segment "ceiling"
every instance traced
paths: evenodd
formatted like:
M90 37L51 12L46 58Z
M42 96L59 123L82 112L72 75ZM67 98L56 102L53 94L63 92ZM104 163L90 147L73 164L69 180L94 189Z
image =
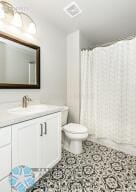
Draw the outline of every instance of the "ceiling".
M132 35L136 35L136 0L75 0L75 1L83 11L82 14L72 19L70 18L64 13L63 8L69 4L73 0L22 0L22 6L27 7L37 14L40 17L44 20L47 20L51 22L67 33L73 32L78 29L83 33L93 46L99 45Z

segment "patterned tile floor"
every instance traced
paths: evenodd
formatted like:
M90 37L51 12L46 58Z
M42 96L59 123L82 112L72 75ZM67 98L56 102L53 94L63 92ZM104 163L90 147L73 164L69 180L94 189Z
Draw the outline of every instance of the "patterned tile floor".
M39 180L31 191L36 192L46 191L51 192L136 192L136 157L128 155L119 151L94 143L90 141L85 141L83 145L84 151L81 155L74 155L64 150L63 149L62 156L62 160L41 179Z

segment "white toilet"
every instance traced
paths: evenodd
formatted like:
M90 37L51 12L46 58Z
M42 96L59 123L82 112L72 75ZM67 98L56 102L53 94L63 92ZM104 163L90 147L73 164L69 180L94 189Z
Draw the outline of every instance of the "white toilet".
M74 154L79 154L83 152L82 145L82 141L87 139L88 135L88 131L87 128L79 124L73 123L71 123L67 124L68 111L68 107L64 107L62 111L62 142L63 148Z

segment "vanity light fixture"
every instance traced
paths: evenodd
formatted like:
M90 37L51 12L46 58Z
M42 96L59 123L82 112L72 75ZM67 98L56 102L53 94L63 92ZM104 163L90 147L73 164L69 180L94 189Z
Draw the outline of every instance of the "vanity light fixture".
M0 1L0 19L3 23L7 23L14 27L15 27L19 30L25 33L27 33L33 35L36 33L36 25L35 23L30 16L23 12L21 12L17 11L17 10L14 6L9 3L4 1ZM27 23L26 25L26 21L27 19ZM25 20L24 18L25 15Z
M5 16L4 9L3 11L3 6L4 5L0 4L0 17L2 20Z
M36 24L35 23L30 16L23 12L20 12L20 14L23 22L25 19L25 22L27 18L27 29L26 27L25 31L30 34L35 34L36 32ZM24 25L25 28L25 23L23 23Z
M16 12L13 17L12 24L17 27L20 27L21 29L22 25L22 20L20 14L17 12Z
M36 26L32 21L29 25L28 33L29 32L31 34L35 34L36 32Z
M15 7L13 6L9 3L4 1L0 1L0 19L8 20L12 20L10 19L14 16L15 12Z

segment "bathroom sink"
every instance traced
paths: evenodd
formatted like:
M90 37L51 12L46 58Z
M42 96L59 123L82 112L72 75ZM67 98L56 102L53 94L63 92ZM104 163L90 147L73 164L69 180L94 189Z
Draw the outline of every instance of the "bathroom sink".
M26 108L19 107L10 109L7 111L10 113L18 114L23 115L29 115L38 113L47 111L49 108L49 106L45 105L31 105Z

